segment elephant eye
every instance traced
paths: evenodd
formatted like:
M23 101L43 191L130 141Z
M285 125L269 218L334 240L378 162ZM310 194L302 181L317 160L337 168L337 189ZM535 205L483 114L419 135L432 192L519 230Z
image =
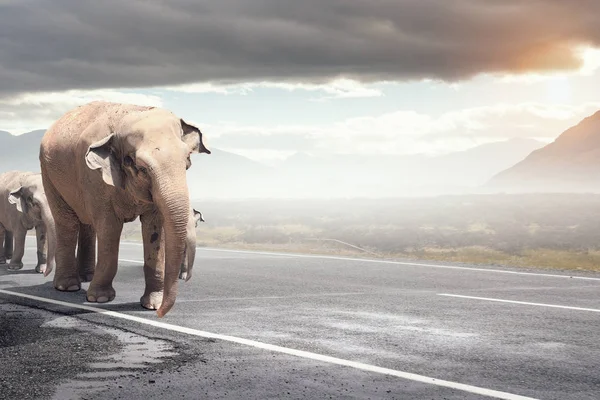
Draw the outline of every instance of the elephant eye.
M134 166L134 162L132 158L128 155L126 157L125 155L124 162L125 166L129 167L133 167Z

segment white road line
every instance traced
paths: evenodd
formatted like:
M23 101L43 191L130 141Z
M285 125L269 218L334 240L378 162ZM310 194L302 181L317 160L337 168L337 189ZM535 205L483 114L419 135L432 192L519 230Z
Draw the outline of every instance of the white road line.
M305 258L328 259L346 261L396 265L426 267L430 268L451 269L483 272L502 273L507 274L535 276L555 278L577 279L581 280L600 281L598 277L575 276L571 275L551 274L514 271L486 268L464 267L448 265L431 264L395 261L389 260L377 260L365 258L366 259L320 255L315 255L284 253L256 251L240 250L221 249L202 247L197 247L197 250L203 251L226 252L233 253L250 254L274 256L282 256L294 258ZM128 242L121 242L121 244L133 245L142 247L142 243Z
M353 296L364 295L367 293L357 292L350 292L346 293L325 293L305 294L286 296L269 296L249 297L245 297L211 298L199 299L179 300L176 302L209 302L232 301L243 301L262 300L285 299L299 299L303 298L324 297L347 296Z
M151 326L189 335L225 341L298 357L357 369L391 376L432 385L440 386L499 399L512 400L537 400L533 398L455 382L443 380L407 372L385 368L305 351L273 345L252 340L202 331L121 313L100 308L72 303L4 290L0 288L0 294L19 297L41 302L88 311L93 312L120 319L132 321Z
M143 261L137 260L127 259L123 259L119 258L118 261L127 262L129 262L143 265L144 263Z
M471 296L460 295L452 294L448 294L438 293L439 296L451 297L468 299L475 300L479 300L496 302L517 304L526 305L554 308L566 309L580 311L584 311L600 313L600 309L587 308L567 306L550 304L529 302L510 300L491 298Z

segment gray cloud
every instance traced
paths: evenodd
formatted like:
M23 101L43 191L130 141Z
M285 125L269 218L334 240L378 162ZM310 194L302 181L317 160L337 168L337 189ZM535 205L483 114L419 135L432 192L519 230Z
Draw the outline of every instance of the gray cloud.
M176 1L106 0L93 2L76 0L0 0L0 91L4 94L27 91L170 85L207 81L227 83L267 80L282 81L321 82L340 76L366 81L429 78L457 80L483 72L513 72L573 68L579 63L572 51L574 44L600 45L599 2L594 0L413 0L180 0Z

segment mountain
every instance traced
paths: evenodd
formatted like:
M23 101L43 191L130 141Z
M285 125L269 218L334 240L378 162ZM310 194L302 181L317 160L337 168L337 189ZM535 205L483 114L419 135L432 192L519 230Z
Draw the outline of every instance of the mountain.
M35 172L40 172L39 159L39 146L45 130L37 130L20 135L13 135L5 131L0 131L0 172L4 172L15 169L25 170Z
M331 155L319 157L300 153L293 155L278 166L276 176L277 187L290 197L388 197L417 196L471 192L495 174L521 160L534 150L542 147L545 143L528 139L512 139L506 141L484 144L467 150L434 157L417 154L413 155Z
M273 172L272 168L242 156L211 147L211 154L195 154L191 156L192 165L187 172L187 179L191 198L224 198L257 197L252 194L257 194L259 198L261 192L267 192Z
M188 170L187 176L191 197L203 197L216 195L216 197L237 197L236 194L242 194L254 191L260 192L259 186L263 188L266 184L261 177L268 177L271 168L242 156L217 149L212 149L212 155L192 155L193 166ZM13 135L5 131L0 131L0 173L15 169L36 172L40 172L39 159L39 145L46 130L36 130L19 135Z
M288 198L392 197L419 196L471 192L499 171L510 167L536 149L542 147L543 143L527 139L512 139L505 141L486 144L463 151L435 157L420 155L339 155L315 156L304 153L296 153L274 167L268 166L237 154L213 148L211 155L201 154L192 154L192 166L186 174L191 198L196 199ZM39 171L39 144L44 131L39 130L17 136L0 131L0 172L15 169Z
M499 189L507 191L568 192L600 192L600 110L594 114L585 118L576 125L566 130L553 142L540 149L534 151L522 161L494 176L486 185L489 188Z
M459 185L481 185L488 181L495 174L519 162L532 152L544 146L544 142L526 138L514 138L504 141L483 144L466 150L436 157L429 160L429 171L435 171L436 180Z

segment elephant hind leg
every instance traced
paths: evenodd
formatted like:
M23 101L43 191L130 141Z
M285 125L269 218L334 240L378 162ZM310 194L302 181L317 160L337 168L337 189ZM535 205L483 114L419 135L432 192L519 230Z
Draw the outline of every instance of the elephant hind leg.
M0 226L0 264L6 264L7 259L11 257L7 257L7 250L5 245L6 243L6 237L7 237L9 233L4 227L1 223ZM12 251L12 242L11 244L11 253Z
M83 224L81 223L79 227L77 254L77 265L81 282L91 282L94 275L96 259L96 232L92 225Z
M4 255L6 259L11 259L13 256L13 234L11 231L5 230L4 240L0 242L0 248L2 247L1 243L3 242L3 245Z

